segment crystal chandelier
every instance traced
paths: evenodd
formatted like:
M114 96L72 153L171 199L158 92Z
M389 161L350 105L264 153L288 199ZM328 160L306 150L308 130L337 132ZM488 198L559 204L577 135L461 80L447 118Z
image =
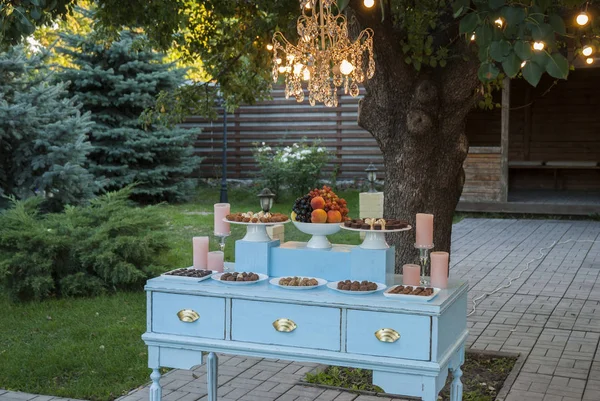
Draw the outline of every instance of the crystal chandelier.
M328 107L338 106L337 89L343 85L345 93L355 97L359 94L358 84L373 77L375 70L375 63L373 57L373 30L369 28L362 31L354 42L350 41L348 34L348 26L346 17L340 13L335 0L300 0L301 16L297 19L298 44L294 45L286 39L281 32L276 32L273 37L273 64L272 77L276 83L280 74L285 75L285 91L286 99L293 95L299 103L304 100L304 92L302 88L302 80L307 82L309 103L314 106L316 102L321 102ZM364 72L365 63L367 68Z

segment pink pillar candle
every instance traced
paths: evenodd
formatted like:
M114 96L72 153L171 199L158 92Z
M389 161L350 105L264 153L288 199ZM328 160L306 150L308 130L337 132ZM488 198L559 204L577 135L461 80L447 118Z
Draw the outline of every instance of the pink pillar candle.
M230 214L230 203L218 203L214 205L214 232L216 236L225 235L230 235L230 224L224 220L228 214Z
M433 220L434 216L432 214L428 214L418 213L416 216L416 242L415 242L417 246L429 246L433 245Z
M420 275L421 267L416 264L404 264L403 267L403 284L405 285L416 286L420 286Z
M207 269L208 263L209 237L204 236L202 237L193 237L193 269Z
M430 254L431 266L431 287L446 289L448 285L449 253L447 252L433 252Z
M224 270L224 253L221 251L213 251L208 253L208 269L211 270L219 272L223 272Z

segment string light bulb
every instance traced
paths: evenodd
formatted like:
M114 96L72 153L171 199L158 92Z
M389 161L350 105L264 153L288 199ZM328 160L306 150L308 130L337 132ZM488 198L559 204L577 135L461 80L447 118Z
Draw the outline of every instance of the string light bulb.
M528 61L523 61L521 64L521 68L524 68L526 66L527 62Z
M585 26L589 21L589 17L587 13L584 11L577 15L576 20L577 24L581 26Z
M473 41L477 40L476 39L476 36L474 32L471 36L470 40Z
M582 54L587 57L591 56L593 52L593 48L590 46L584 46L582 50Z
M590 65L594 63L594 58L590 58L592 57L588 58L587 57L586 62L589 66Z
M501 28L503 26L504 22L502 18L499 18L494 21L497 26Z
M340 72L344 75L349 75L354 69L354 67L351 63L344 59L341 63L339 68Z
M271 44L267 44L267 47L266 45L267 50L272 51L273 49L273 45Z
M539 51L543 50L545 46L544 42L534 42L533 45L533 49Z
M363 3L366 8L370 8L374 6L374 0L364 0L364 2Z

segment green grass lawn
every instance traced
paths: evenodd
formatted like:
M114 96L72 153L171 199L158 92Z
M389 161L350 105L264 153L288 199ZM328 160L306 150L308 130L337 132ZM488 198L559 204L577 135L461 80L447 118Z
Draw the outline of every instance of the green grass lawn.
M146 348L140 338L145 329L145 296L142 291L95 298L52 300L39 303L11 304L5 296L0 297L0 388L43 394L102 401L111 400L148 381ZM192 265L192 236L212 235L213 219L212 212L219 195L218 189L202 189L191 203L179 205L165 205L161 210L167 220L170 248L157 262L167 270ZM258 198L246 190L230 189L229 200L234 212L259 210ZM245 227L232 225L232 235L227 239L225 260L234 261L235 240L243 238ZM339 191L338 195L347 199L352 218L358 216L358 191ZM343 230L335 236L335 243L356 244L360 242L358 233ZM285 240L307 241L309 236L300 232L291 224L286 224ZM290 213L294 198L288 196L281 199L274 205L273 212ZM220 248L215 238L210 245L212 251Z
M142 291L84 299L67 299L21 304L12 304L6 296L0 296L0 376L0 388L41 394L102 401L114 399L147 382L150 372L147 368L147 350L140 337L145 330L146 296ZM169 233L170 249L157 262L169 269L192 265L192 236L212 235L213 219L213 204L218 201L218 189L201 190L192 202L180 205L164 205L161 210L167 221L166 229ZM259 211L259 198L245 190L232 189L228 194L233 211ZM226 260L233 261L235 240L243 238L245 227L232 225L232 235L227 239ZM358 191L341 191L339 195L346 198L351 211L358 211ZM309 236L300 232L291 224L286 224L286 240L308 240ZM290 213L294 198L284 197L274 205L273 211ZM335 238L338 243L359 243L358 233L342 231ZM210 244L212 251L220 248L215 238Z

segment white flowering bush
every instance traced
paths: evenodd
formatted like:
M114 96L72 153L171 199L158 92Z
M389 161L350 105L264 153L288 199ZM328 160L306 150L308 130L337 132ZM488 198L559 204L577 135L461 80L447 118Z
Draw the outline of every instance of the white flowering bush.
M289 188L295 195L303 194L318 186L322 169L327 163L331 155L319 142L309 143L303 141L289 146L272 147L264 143L255 145L254 155L260 170L260 177L268 187L277 194L285 187Z

